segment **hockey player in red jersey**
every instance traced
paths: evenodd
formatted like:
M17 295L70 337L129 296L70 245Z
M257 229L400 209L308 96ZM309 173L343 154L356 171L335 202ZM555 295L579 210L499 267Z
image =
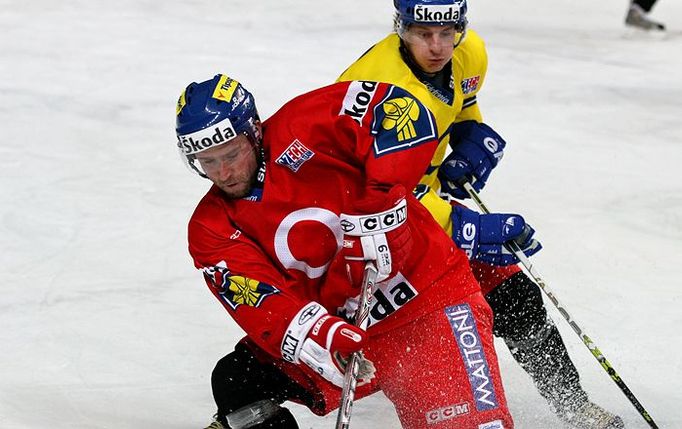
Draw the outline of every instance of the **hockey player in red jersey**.
M409 191L418 183L438 143L433 115L409 93L393 85L358 81L339 83L294 98L261 126L252 95L235 80L219 74L209 81L190 84L178 99L177 116L178 147L189 168L214 184L198 205L189 223L189 250L213 294L248 335L235 352L256 363L257 373L232 374L224 389L235 388L228 407L219 410L215 427L243 427L233 423L244 405L248 409L252 402L298 400L322 416L338 406L346 356L362 349L365 360L356 399L381 389L394 405L404 428L512 428L513 424L505 400L492 339L492 315L469 268L466 255L457 247ZM363 267L366 260L376 262L379 272L367 333L348 323L342 316L351 317L356 306ZM287 409L275 406L256 427L297 428ZM500 236L521 220L517 215L495 214ZM273 381L282 381L274 390L258 393L258 383L273 388ZM257 386L244 388L241 378Z

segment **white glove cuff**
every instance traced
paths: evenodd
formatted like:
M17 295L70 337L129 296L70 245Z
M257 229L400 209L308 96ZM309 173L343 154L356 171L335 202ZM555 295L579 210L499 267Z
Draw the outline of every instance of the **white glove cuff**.
M375 261L378 273L377 282L382 281L388 277L392 270L392 262L391 253L385 233L380 233L370 236L364 236L360 237L361 244L363 249L364 260Z
M327 310L317 302L311 301L300 310L292 319L283 337L281 345L281 351L283 358L287 361L295 363L299 363L299 357L303 343L310 331L320 317L327 314Z

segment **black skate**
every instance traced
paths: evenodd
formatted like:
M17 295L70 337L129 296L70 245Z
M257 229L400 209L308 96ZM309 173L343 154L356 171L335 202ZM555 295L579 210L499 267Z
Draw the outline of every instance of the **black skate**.
M646 12L638 5L632 4L629 9L625 21L626 26L647 31L665 31L665 27L664 24L651 20Z

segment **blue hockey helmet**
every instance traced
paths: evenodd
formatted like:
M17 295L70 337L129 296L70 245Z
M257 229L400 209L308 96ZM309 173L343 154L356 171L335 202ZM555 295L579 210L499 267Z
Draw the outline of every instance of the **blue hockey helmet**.
M396 30L401 36L411 24L432 25L454 25L458 32L464 32L467 25L466 12L467 14L467 4L466 0L394 0Z
M237 81L223 74L218 74L211 79L200 83L193 82L187 86L178 99L176 110L176 124L177 146L183 160L191 170L203 177L207 177L196 158L196 154L205 150L227 143L241 134L248 136L255 145L260 145L260 121L253 96Z

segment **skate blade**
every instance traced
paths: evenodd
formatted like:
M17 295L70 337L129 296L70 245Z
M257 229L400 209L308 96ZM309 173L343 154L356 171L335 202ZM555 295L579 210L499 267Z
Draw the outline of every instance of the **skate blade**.
M654 41L659 41L666 40L671 38L671 32L664 30L660 30L654 29L648 30L635 27L627 26L625 30L623 31L622 38L626 40L636 40L645 41L649 40ZM677 36L678 38L682 33L676 32Z

